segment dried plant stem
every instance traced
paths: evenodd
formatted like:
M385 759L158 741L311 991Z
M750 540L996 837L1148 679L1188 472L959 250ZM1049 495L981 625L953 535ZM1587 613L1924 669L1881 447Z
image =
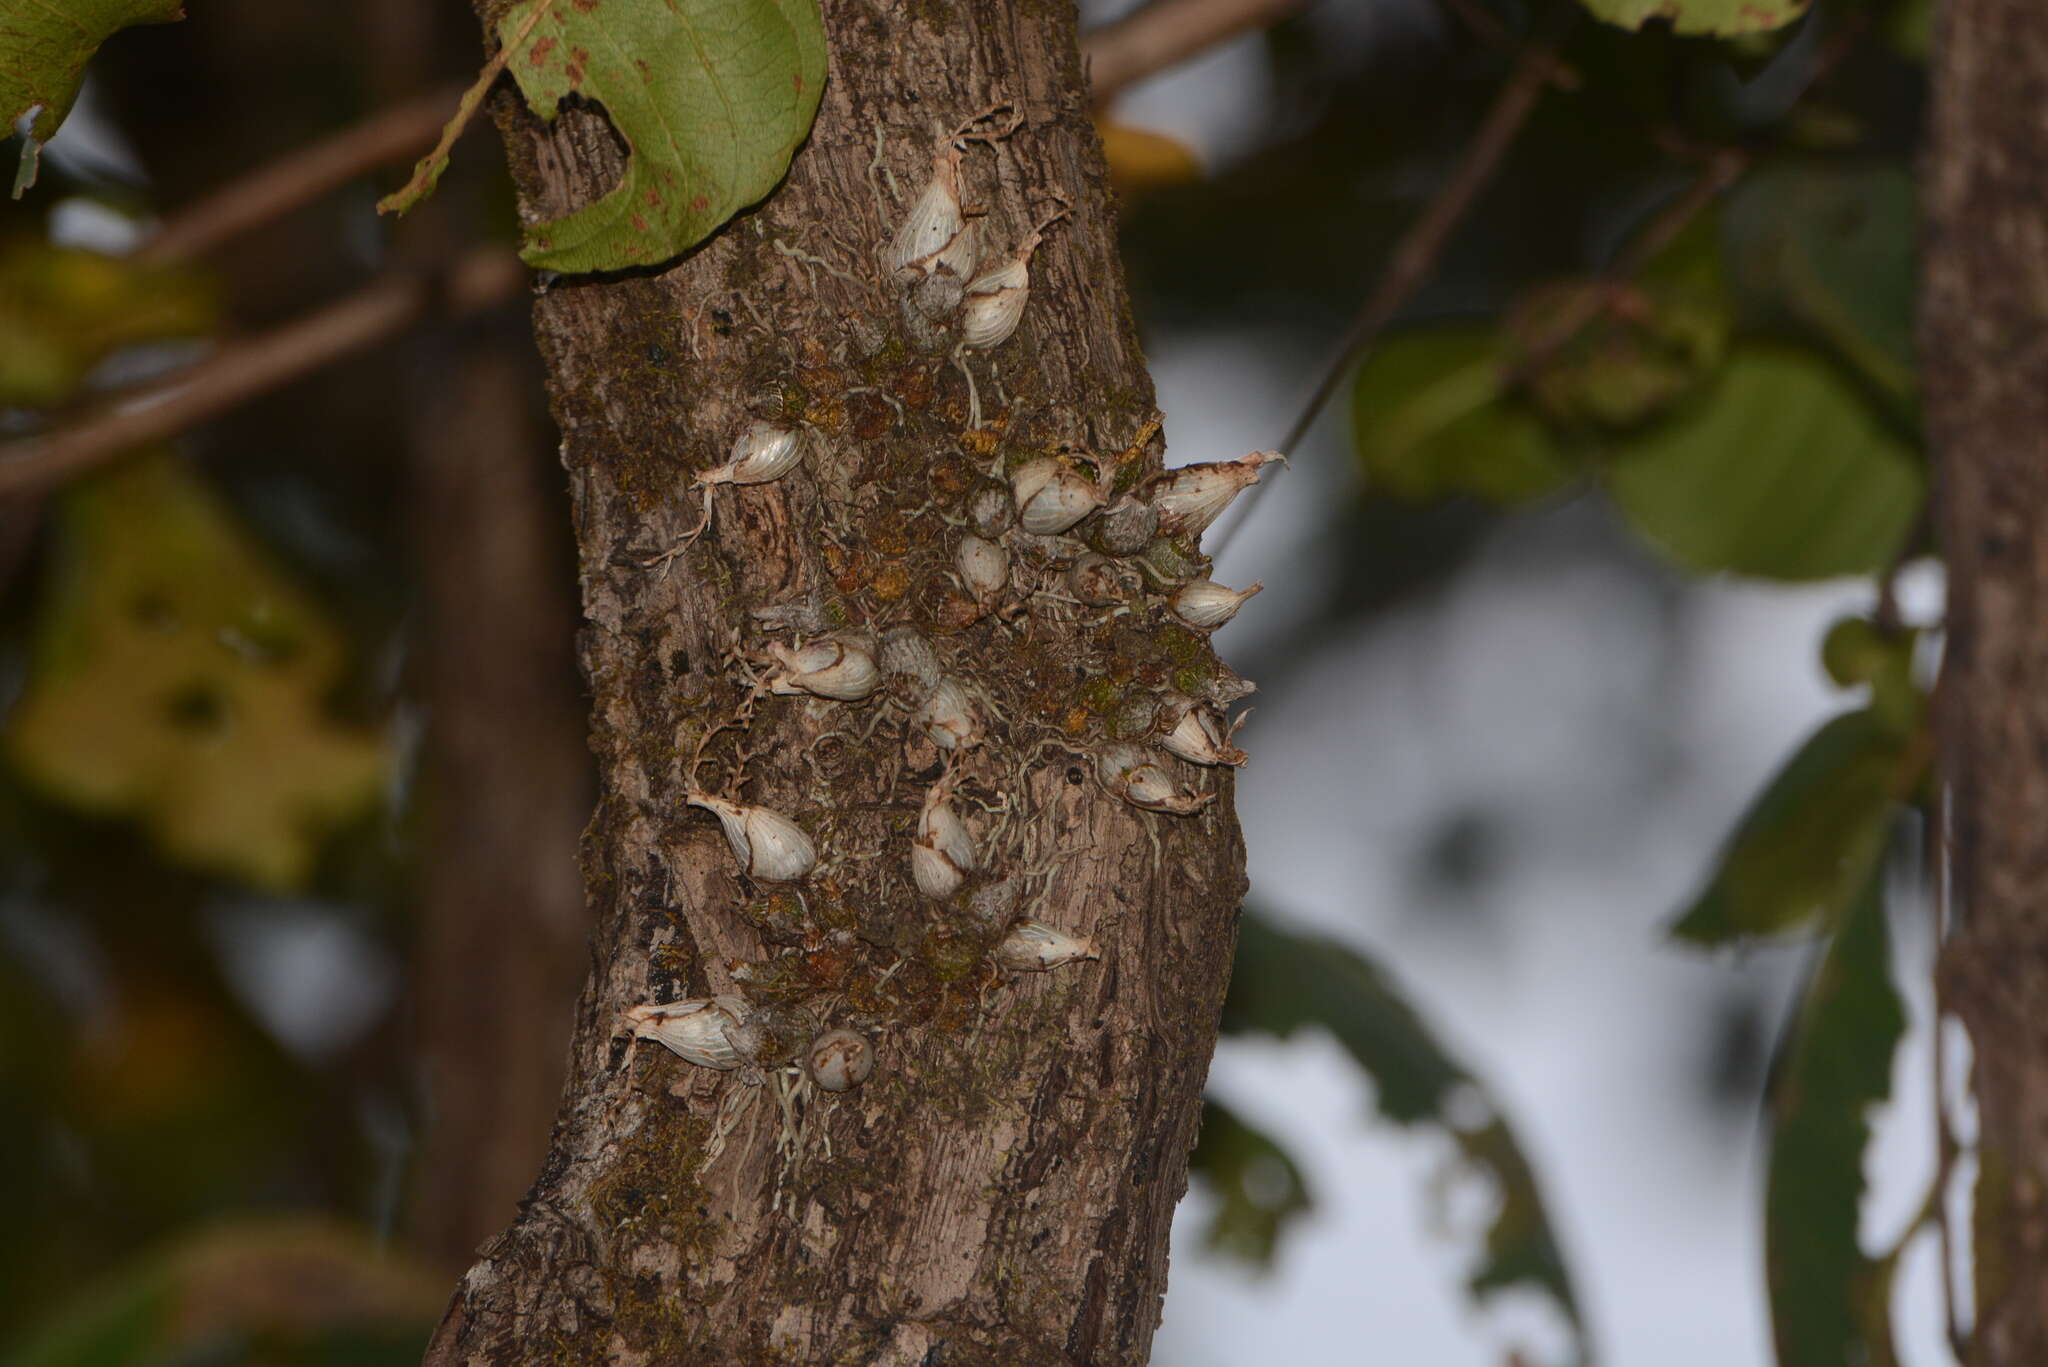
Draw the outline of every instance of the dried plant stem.
M271 331L231 343L171 379L118 397L109 408L55 432L0 445L0 495L45 487L90 468L137 445L170 436L402 330L434 311L462 314L514 297L529 279L525 267L503 249L479 249L439 275L395 271L337 303Z
M215 249L236 236L310 202L368 170L411 153L429 140L443 123L449 102L456 97L456 87L446 86L384 109L325 139L294 151L172 214L136 252L138 259L158 263L189 260Z
M552 8L555 0L541 0L528 15L516 34L487 61L474 82L462 93L455 114L449 118L435 147L420 161L406 184L377 203L377 213L404 213L432 192L447 164L452 146L466 129L485 95L514 52L523 50L533 29Z

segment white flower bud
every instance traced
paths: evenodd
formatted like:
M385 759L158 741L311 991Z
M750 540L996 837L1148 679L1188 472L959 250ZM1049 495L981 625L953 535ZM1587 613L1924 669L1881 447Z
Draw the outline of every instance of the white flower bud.
M807 834L787 817L770 809L737 803L698 792L686 793L686 802L713 812L719 819L729 843L744 872L767 881L792 881L808 875L816 864L816 849Z
M805 1069L812 1082L823 1091L842 1092L859 1085L871 1075L876 1061L875 1049L867 1038L851 1030L833 1029L819 1034L811 1043L805 1056Z
M1107 789L1139 808L1177 815L1194 815L1216 800L1215 793L1191 793L1181 788L1154 756L1136 746L1114 744L1099 753L1097 763L1098 778Z
M968 282L961 306L960 332L963 344L974 349L989 350L1008 340L1019 326L1029 295L1029 276L1026 261L1014 258Z
M1091 937L1070 935L1042 923L1027 920L1014 923L992 954L1000 968L1012 972L1043 972L1083 960L1100 959L1100 951Z
M1263 590L1263 582L1256 582L1244 591L1233 590L1203 577L1186 584L1171 596L1170 605L1172 612L1189 626L1210 631L1229 621L1247 599Z
M1025 531L1039 535L1053 535L1067 530L1104 503L1105 497L1099 486L1059 459L1049 457L1027 463L1014 473L1011 480L1013 501Z
M770 691L781 696L803 693L844 701L857 701L871 695L880 684L881 672L869 647L858 639L830 637L793 648L771 643L768 648L781 670L769 683Z
M964 279L974 271L976 252L973 228L962 213L959 198L960 150L950 145L941 149L933 158L931 179L890 243L884 260L892 273L908 272L920 278L941 270Z
M956 679L946 676L929 692L912 716L911 725L931 740L933 744L944 750L968 749L979 743L983 736L978 713L964 685Z
M1245 752L1230 743L1237 726L1226 729L1212 708L1190 703L1181 711L1177 722L1163 732L1160 743L1168 751L1192 763L1214 766L1243 766L1248 758Z
M956 550L955 564L963 582L977 601L985 606L1001 594L1009 579L1009 556L1002 547L978 535L968 534L962 537Z
M1029 296L1029 263L1047 228L1068 212L1064 204L1021 241L1009 258L969 280L961 307L960 329L963 346L986 350L999 346L1015 333Z
M1162 534L1196 536L1209 526L1244 488L1259 481L1261 468L1270 462L1284 462L1284 457L1274 452L1255 452L1238 461L1195 464L1166 471L1151 483L1148 498L1158 514L1158 529Z
M958 890L975 866L976 852L970 833L949 802L946 785L940 784L929 791L920 814L911 856L913 877L921 892L935 900L946 901Z
M757 420L749 425L735 441L727 463L699 473L694 479L697 485L766 483L785 476L801 462L804 448L803 434L799 427Z
M728 1030L740 1026L748 1006L741 997L724 995L712 998L682 1000L666 1004L644 1004L627 1009L620 1015L636 1039L653 1040L694 1065L724 1071L737 1068L744 1060L728 1036Z

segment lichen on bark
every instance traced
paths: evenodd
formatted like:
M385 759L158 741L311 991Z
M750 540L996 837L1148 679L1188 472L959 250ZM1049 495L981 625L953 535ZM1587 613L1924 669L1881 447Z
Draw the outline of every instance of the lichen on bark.
M600 804L582 851L597 929L551 1153L517 1223L486 1248L456 1293L429 1362L1133 1364L1146 1360L1230 958L1244 874L1227 772L1163 759L1182 787L1222 797L1195 817L1139 811L1102 787L1092 757L1171 691L1230 701L1240 686L1200 636L1170 622L1156 584L1106 605L1071 601L1056 545L1011 534L1012 593L986 612L951 569L976 494L1048 453L1088 457L1125 489L1160 463L1151 396L1116 254L1114 220L1066 3L895 6L827 0L832 67L817 126L780 191L685 260L653 275L553 282L535 310L574 497ZM1015 339L959 361L910 334L878 259L947 129L999 102L1023 116L1013 135L966 150L966 181L987 259L1010 249L1062 195L1074 208L1032 258L1032 295ZM639 1002L731 993L876 1040L880 1064L865 1085L839 1095L710 1071L642 1046L630 1066L616 1013ZM987 739L948 757L905 725L922 687L904 675L867 702L747 695L767 643L830 630L915 628L970 696ZM604 190L618 153L594 112L543 129L502 96L497 109L528 215L553 215ZM820 867L796 884L742 878L715 821L682 802L692 785L792 815L819 846ZM725 460L734 435L757 418L805 423L814 445L799 471L765 485L714 489L710 530L653 567L703 516L693 475ZM969 885L943 905L919 894L907 858L923 798L946 775L980 851ZM1094 938L1101 959L1010 978L988 952L1019 914ZM969 430L971 365L985 421Z

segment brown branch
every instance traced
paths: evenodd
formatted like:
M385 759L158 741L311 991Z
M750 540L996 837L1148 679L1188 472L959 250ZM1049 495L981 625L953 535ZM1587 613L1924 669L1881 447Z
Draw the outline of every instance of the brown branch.
M390 107L330 137L290 153L174 213L135 253L139 260L160 263L193 259L214 249L239 234L312 201L370 169L406 155L428 142L442 125L460 87L445 86Z
M1124 89L1247 30L1268 26L1300 8L1304 0L1154 0L1125 17L1091 32L1082 40L1082 53L1090 74L1093 99L1098 107L1109 104Z
M0 445L0 495L49 486L140 444L166 438L400 331L436 310L460 315L515 296L529 278L526 268L504 249L480 249L458 261L441 276L395 271L336 304L263 334L230 343L176 376L119 397L106 410L57 431Z

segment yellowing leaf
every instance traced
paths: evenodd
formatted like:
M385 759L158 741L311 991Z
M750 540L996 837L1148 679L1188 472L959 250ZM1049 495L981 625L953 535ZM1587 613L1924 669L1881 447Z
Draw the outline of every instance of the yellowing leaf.
M176 21L184 16L179 0L0 0L0 117L2 138L32 111L13 194L17 197L35 180L39 146L53 136L72 106L87 62L105 40L120 29L133 25Z
M198 335L211 327L215 312L212 291L193 273L174 266L154 266L22 238L0 247L0 406L46 407L70 398L93 366L120 347L147 340Z
M1811 0L1584 0L1587 9L1601 20L1634 30L1651 20L1667 20L1677 33L1734 36L1764 32L1780 28L1806 13Z
M826 74L826 46L816 0L528 0L507 10L497 25L500 44L516 48L507 65L536 114L551 123L564 97L575 96L600 104L630 152L619 184L602 198L565 216L528 227L522 257L533 266L568 273L615 270L667 261L708 236L739 210L769 194L811 127Z
M386 762L378 736L337 725L322 715L322 702L344 663L339 633L182 465L159 456L135 462L68 490L59 513L59 560L37 622L37 648L30 679L4 734L7 752L24 777L58 800L92 812L136 817L170 857L280 890L304 885L324 832L367 811L377 798Z
M1128 192L1199 181L1203 173L1199 159L1188 145L1167 135L1123 124L1098 116L1096 124L1113 182L1119 190Z

